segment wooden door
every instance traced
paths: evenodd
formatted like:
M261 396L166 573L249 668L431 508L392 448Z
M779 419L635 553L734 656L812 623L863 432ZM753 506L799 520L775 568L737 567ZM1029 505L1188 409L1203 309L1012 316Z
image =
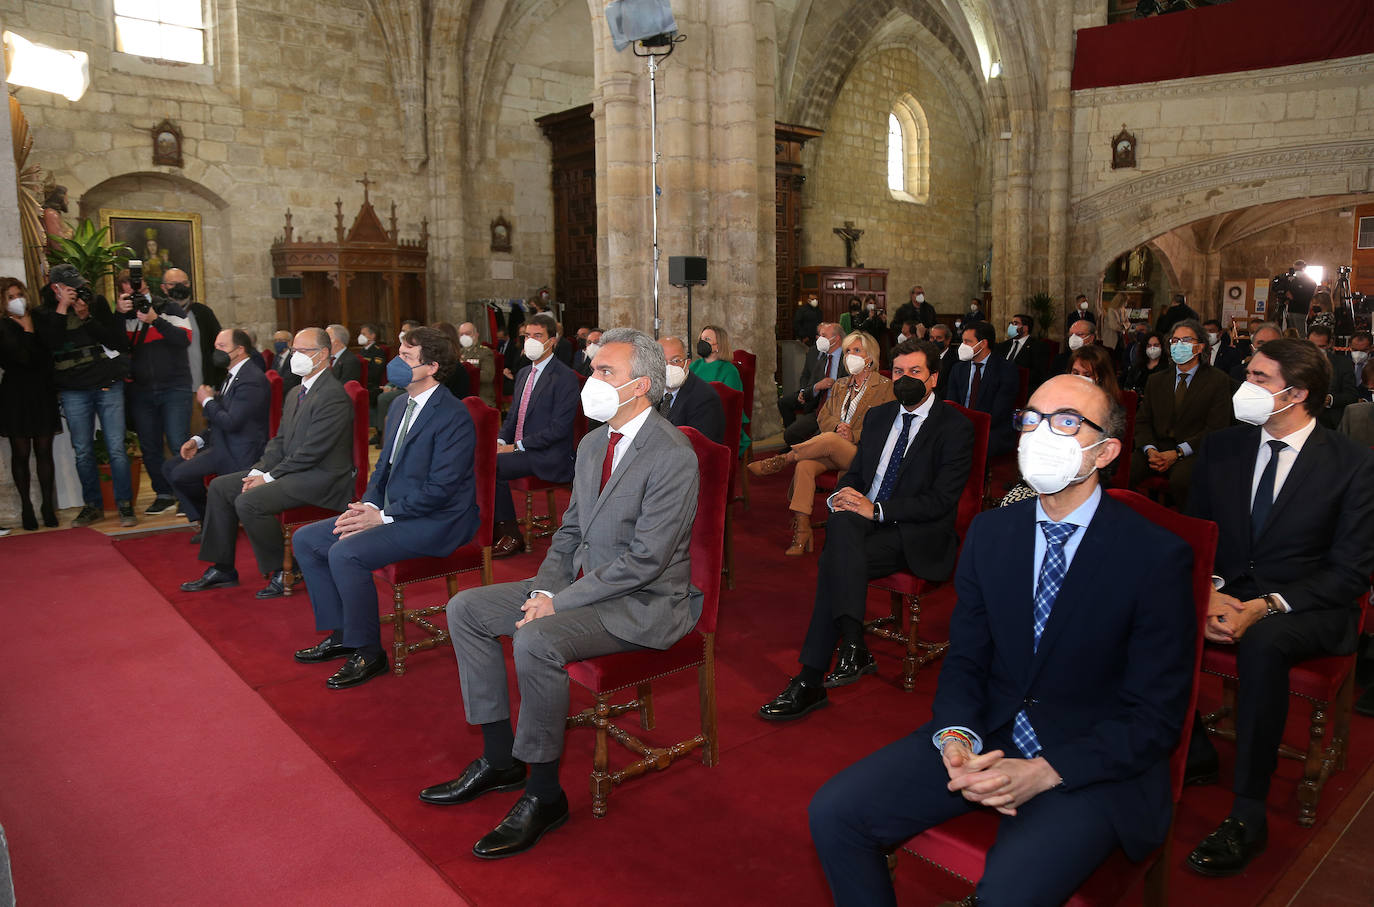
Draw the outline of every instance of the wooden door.
M592 105L588 104L566 111L537 118L536 122L552 145L552 185L554 221L554 296L560 305L564 331L570 335L581 326L598 326L598 289L596 243L596 182L595 139Z

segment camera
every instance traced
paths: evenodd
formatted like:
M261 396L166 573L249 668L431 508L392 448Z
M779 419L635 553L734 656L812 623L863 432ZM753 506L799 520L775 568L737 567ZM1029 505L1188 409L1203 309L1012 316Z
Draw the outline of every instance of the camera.
M88 284L79 288L75 291L78 298L87 304L92 304L95 298L94 293Z
M144 294L143 271L143 261L130 259L128 264L131 293L135 298L135 310L140 314L144 314L151 310L151 303Z

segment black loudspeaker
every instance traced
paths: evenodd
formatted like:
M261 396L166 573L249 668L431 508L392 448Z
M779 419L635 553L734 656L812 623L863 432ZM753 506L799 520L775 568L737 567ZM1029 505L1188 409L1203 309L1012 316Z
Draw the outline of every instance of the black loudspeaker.
M303 280L299 277L271 277L271 294L273 299L295 299L303 297Z
M678 287L706 285L707 281L707 259L703 257L669 256L669 284Z

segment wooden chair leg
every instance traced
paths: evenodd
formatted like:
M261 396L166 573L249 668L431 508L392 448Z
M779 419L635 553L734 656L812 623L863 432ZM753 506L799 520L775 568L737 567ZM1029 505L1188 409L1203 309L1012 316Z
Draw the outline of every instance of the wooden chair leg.
M398 585L393 588L393 671L397 677L404 675L406 668L407 644L405 634L406 617L404 603L404 586Z
M1143 901L1144 907L1168 907L1169 870L1171 865L1172 844L1172 823L1171 832L1165 840L1159 857L1148 869L1145 876Z
M637 685L637 700L641 728L645 730L654 730L655 724L652 684L651 682L645 682Z
M493 582L493 567L492 546L484 546L482 550L481 579L482 585L491 585ZM452 594L456 594L455 590Z
M702 762L709 767L715 766L719 760L719 746L717 726L714 653L713 639L708 637L705 647L705 661L698 669L700 716L702 733L705 738L705 744L702 748Z
M292 540L294 533L294 528L283 526L282 531L284 543L283 574L283 596L289 596L293 595L293 580L295 569L292 547Z
M909 613L909 624L906 635L906 652L903 662L903 689L908 692L914 691L914 678L918 666L917 651L919 635L920 609L919 596L912 595L907 597L907 601Z
M534 530L533 515L533 494L529 491L524 492L525 498L525 513L524 528L525 532L532 535Z
M1345 770L1351 719L1354 701L1355 672L1352 665L1337 695L1332 734L1332 744L1334 748L1334 770Z
M555 490L551 488L546 490L546 502L548 518L548 532L551 534L559 528L561 524L561 520L556 508Z
M606 693L596 693L594 726L596 735L594 749L593 768L590 781L590 790L593 800L592 812L595 818L605 817L607 808L607 800L613 786L613 782L608 771L608 749L607 744L609 721L611 710L610 695Z
M1325 752L1324 743L1328 721L1325 703L1314 703L1310 720L1308 745L1304 765L1304 777L1298 788L1297 793L1300 807L1298 821L1301 827L1311 827L1315 822L1316 806L1329 769L1324 770Z

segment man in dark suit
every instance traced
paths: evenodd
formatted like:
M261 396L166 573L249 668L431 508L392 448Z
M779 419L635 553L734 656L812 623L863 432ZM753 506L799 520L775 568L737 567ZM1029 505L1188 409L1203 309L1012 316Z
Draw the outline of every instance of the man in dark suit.
M1116 847L1138 860L1165 840L1171 820L1169 758L1181 735L1194 674L1196 615L1191 589L1191 551L1185 543L1102 493L1097 475L1118 455L1125 414L1096 384L1070 376L1051 377L1032 397L1018 424L1036 498L982 513L974 519L959 556L955 587L958 595L930 722L840 772L820 789L810 804L810 829L836 904L895 904L885 855L906 838L975 809L996 810L1003 818L977 888L977 900L986 904L1062 904ZM1148 550L1156 567L1149 583L1120 583L1117 571L1121 550Z
M250 469L221 475L210 484L199 559L211 564L200 578L181 584L183 592L238 584L234 552L240 522L249 538L260 571L269 581L256 597L271 598L284 594L286 579L283 575L284 541L277 514L292 507L312 505L343 511L350 499L354 475L352 444L354 425L352 400L329 369L329 337L323 328L306 328L294 335L291 368L301 379L299 386L286 395L278 434L268 442L262 455Z
M367 387L370 407L375 408L385 379L386 359L385 353L378 341L379 331L374 323L364 323L361 327L357 340L360 347L358 354L359 359L367 362Z
M938 380L935 392L937 399L948 399L947 389L950 374L954 366L959 361L956 349L952 342L953 334L949 326L942 323L938 323L929 329L929 340L940 349L940 356L938 368Z
M780 397L779 410L784 422L784 442L790 447L818 434L819 428L816 414L833 384L844 375L842 342L843 337L838 323L822 323L818 326L815 348L807 352L796 395Z
M602 333L600 329L593 328L588 330L583 341L583 346L575 352L572 366L575 372L585 377L591 377L591 363L600 347Z
M388 661L381 644L377 594L371 571L411 557L445 557L472 538L479 524L473 469L475 430L467 409L441 382L458 363L450 341L437 329L422 327L408 332L397 355L412 377L403 385L398 375L390 376L393 384L406 388L408 398L394 402L387 419L383 452L361 501L350 503L344 514L302 527L293 535L293 549L308 587L317 630L330 633L323 641L295 653L296 661L313 664L344 657L347 662L325 682L330 689L347 689L388 671Z
M1049 357L1048 348L1043 341L1032 336L1034 324L1033 318L1029 314L1019 313L1012 317L1008 331L1009 339L996 347L996 351L999 356L1028 371L1029 377L1029 388L1032 393L1046 377Z
M1262 322L1253 329L1250 344L1251 351L1247 357L1232 367L1228 374L1235 386L1245 382L1246 378L1246 370L1253 353L1262 348L1265 343L1282 338L1282 331L1276 324L1266 322Z
M1080 319L1073 322L1070 326L1064 349L1053 358L1046 377L1068 373L1070 368L1069 360L1073 352L1085 346L1099 343L1095 322Z
M457 779L423 789L419 798L435 805L463 804L485 793L524 787L524 793L499 825L475 844L473 854L486 860L510 856L533 847L542 835L568 820L568 802L558 777L569 698L568 662L617 652L669 648L694 627L702 610L702 593L691 586L689 548L698 499L699 467L690 441L653 409L663 389L666 366L660 347L643 332L620 328L606 332L588 381L588 417L607 422L580 442L570 504L536 576L523 581L480 587L459 593L447 605L448 626L457 658L466 720L482 729L483 751ZM512 729L507 669L501 637L511 637L520 695L519 718Z
M1066 329L1071 327L1073 322L1081 320L1086 321L1096 325L1097 318L1090 307L1086 294L1080 294L1075 297L1073 307L1066 312Z
M1178 322L1185 320L1197 321L1200 317L1197 312L1187 305L1185 296L1181 294L1175 294L1172 305L1162 313L1156 324L1156 331L1166 337Z
M1351 357L1347 354L1335 351L1333 347L1331 328L1321 325L1317 325L1307 332L1307 339L1324 353L1331 367L1331 380L1328 390L1329 400L1318 417L1321 424L1328 428L1338 428L1345 408L1359 400L1358 385Z
M526 336L524 354L531 362L516 377L511 405L501 429L498 449L495 503L496 535L492 556L505 557L525 551L525 541L519 530L509 479L533 475L545 481L564 483L572 479L574 468L574 429L579 397L578 381L572 370L553 355L557 332L556 323L551 316L541 313L534 316L523 325Z
M513 393L515 376L528 366L529 362L524 356L525 328L523 321L516 329L498 348L503 358L503 395L508 401Z
M1130 471L1130 484L1134 487L1151 475L1167 475L1174 507L1186 508L1197 449L1205 436L1230 425L1232 385L1226 374L1200 360L1205 347L1201 326L1191 318L1175 324L1167 342L1174 368L1159 371L1148 380L1140 403L1135 426L1135 444Z
M1208 436L1199 453L1189 511L1218 524L1220 532L1214 567L1214 592L1205 631L1209 642L1235 646L1238 675L1234 793L1230 816L1189 855L1188 867L1206 876L1238 874L1266 844L1265 805L1289 706L1288 670L1294 663L1314 657L1345 654L1355 651L1359 600L1374 569L1374 457L1369 450L1317 423L1330 380L1330 362L1308 342L1276 338L1254 355L1233 407L1242 424ZM1217 777L1217 754L1196 722L1189 754L1189 777L1207 781Z
M666 359L666 384L664 394L657 407L659 412L675 426L689 426L699 431L707 438L717 443L723 443L724 429L724 413L720 397L712 387L688 369L689 361L684 343L678 337L666 337L658 340Z
M341 385L351 380L361 381L361 365L358 355L348 349L349 333L345 326L338 324L330 324L327 329L330 339L330 350L331 370Z
M1002 357L992 355L994 331L990 323L984 321L965 326L962 332L962 343L958 353L959 362L952 367L945 397L972 409L988 413L991 419L988 455L994 457L1011 452L1016 444L1011 418L1019 389L1019 372L1017 367Z
M1207 346L1203 356L1207 364L1229 375L1236 366L1241 364L1242 357L1238 349L1230 343L1230 338L1216 318L1202 322Z
M261 454L268 439L271 392L267 377L249 360L248 351L252 344L244 330L221 330L215 341L215 359L227 364L228 376L217 390L203 385L197 390L196 398L202 407L206 428L181 445L179 458L168 459L164 465L164 476L181 504L188 521L201 522L206 507L207 493L204 483L205 476L246 470ZM200 531L191 537L193 543L201 542Z
M927 341L907 340L893 349L894 401L872 407L865 417L859 446L850 467L827 502L830 510L811 620L799 658L802 668L779 695L759 709L760 718L777 721L796 719L827 703L826 688L847 685L876 670L875 660L863 642L863 620L868 580L904 569L931 580L945 580L954 568L958 544L954 529L958 501L967 482L972 460L973 427L962 414L935 398L937 348ZM828 671L839 643L839 655L833 671Z

